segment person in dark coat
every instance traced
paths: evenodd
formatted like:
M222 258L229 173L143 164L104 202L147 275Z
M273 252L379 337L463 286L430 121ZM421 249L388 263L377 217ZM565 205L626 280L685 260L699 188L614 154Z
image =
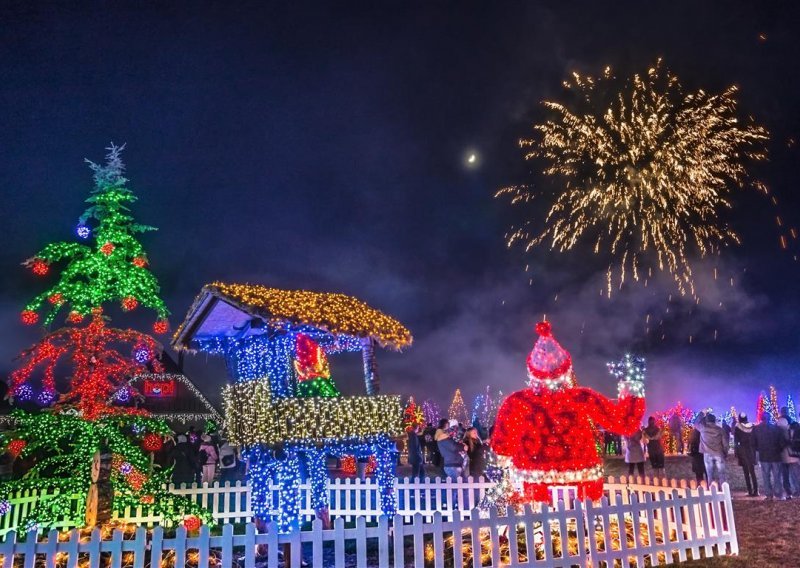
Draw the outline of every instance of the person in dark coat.
M174 458L174 466L172 478L175 485L182 483L190 484L195 482L201 471L197 452L193 445L188 442L187 436L183 435L179 435L173 452Z
M420 479L424 477L423 454L420 440L421 426L416 424L412 429L407 432L408 442L407 441L408 461L412 469L412 480Z
M654 477L665 477L665 455L661 439L663 435L663 431L656 423L655 417L650 416L648 420L648 425L643 431L647 441L647 449L653 472Z
M688 440L689 450L689 454L691 458L692 466L692 470L698 483L707 480L704 457L700 450L701 437L700 432L696 429L692 429Z
M486 466L486 456L487 446L480 437L478 429L473 427L468 429L465 433L464 442L467 448L468 464L468 471L467 475L474 479L478 479L485 474Z
M755 447L762 470L762 483L766 500L784 500L783 488L781 472L782 454L785 443L785 438L781 429L774 423L768 414L767 417L753 429L753 439L755 443Z
M749 496L758 496L758 484L755 472L756 454L755 444L753 431L754 425L748 422L748 418L745 413L741 413L734 429L734 452L743 471L745 479L747 490Z

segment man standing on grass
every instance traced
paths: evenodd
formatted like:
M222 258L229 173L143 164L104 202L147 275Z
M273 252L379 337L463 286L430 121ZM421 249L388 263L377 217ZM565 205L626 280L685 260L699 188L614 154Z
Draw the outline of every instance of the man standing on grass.
M782 431L785 441L785 446L782 451L781 457L782 483L787 499L794 497L800 497L800 458L794 456L790 450L793 435L796 435L797 423L789 418L788 408L783 406L780 410L780 416L777 421L777 425Z
M699 418L695 425L700 434L700 451L704 457L705 468L709 483L715 480L720 486L727 480L726 473L726 460L729 449L729 437L725 432L716 422L716 417L710 413Z
M763 419L753 430L755 446L762 469L762 479L765 496L765 500L785 500L781 476L782 458L781 454L785 444L785 439L783 433L778 426L771 422L772 418L768 412Z

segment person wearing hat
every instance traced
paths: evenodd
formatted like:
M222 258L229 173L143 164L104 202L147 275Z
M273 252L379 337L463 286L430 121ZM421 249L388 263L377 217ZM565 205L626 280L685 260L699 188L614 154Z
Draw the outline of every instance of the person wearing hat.
M499 409L491 440L492 447L497 454L509 458L511 463L510 474L512 481L522 484L523 494L519 497L522 502L551 502L550 487L569 486L575 488L580 498L599 499L603 493L603 464L595 443L595 429L599 427L620 435L628 436L639 430L645 409L643 381L620 381L618 385L619 399L609 399L590 389L576 384L569 353L554 339L549 322L540 322L535 328L539 336L527 360L529 386L508 396Z
M715 481L720 485L727 481L726 460L729 449L729 437L717 423L715 415L709 413L702 417L695 423L695 428L700 434L700 451L704 457L705 468L709 483Z
M748 416L744 413L740 413L734 431L734 452L743 471L748 494L750 496L758 496L758 482L755 472L756 456L755 443L753 434L754 424L748 422Z

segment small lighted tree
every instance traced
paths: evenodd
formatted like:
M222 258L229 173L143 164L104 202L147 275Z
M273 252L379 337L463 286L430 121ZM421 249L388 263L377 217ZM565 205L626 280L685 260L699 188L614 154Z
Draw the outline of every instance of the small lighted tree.
M39 319L39 312L45 311L44 325L49 325L62 310L67 310L69 323L78 323L94 309L107 302L119 302L123 310L130 311L141 305L154 310L159 318L153 326L156 333L166 333L169 312L159 294L159 284L148 268L148 259L143 247L136 237L138 233L156 230L152 227L135 223L128 206L138 199L128 187L120 154L123 148L111 144L105 166L89 162L94 174L95 186L86 202L90 205L80 218L76 231L77 237L87 242L58 242L49 244L24 263L37 275L46 277L52 264L67 261L58 281L27 304L21 316L23 323L33 326Z
M460 423L465 425L469 423L469 417L460 389L456 389L454 396L449 408L448 415L449 419L455 419Z

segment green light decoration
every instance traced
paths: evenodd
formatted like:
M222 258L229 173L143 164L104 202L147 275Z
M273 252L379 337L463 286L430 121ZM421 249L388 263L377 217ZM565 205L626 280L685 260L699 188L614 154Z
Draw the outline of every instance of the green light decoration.
M0 482L0 498L6 499L18 491L49 488L58 490L57 494L40 498L19 526L29 529L36 527L47 529L65 521L76 526L83 526L87 494L91 483L91 468L94 455L104 444L113 455L111 481L114 493L114 510L120 512L127 506L149 508L167 523L178 523L188 516L194 516L207 523L213 519L209 512L187 498L170 493L162 488L170 479L171 469L161 469L151 464L149 455L141 447L142 441L147 434L167 435L170 430L164 421L144 416L116 415L90 422L72 413L31 413L15 410L16 429L2 435L3 448L20 458L31 458L35 465L19 480Z
M89 161L93 174L95 186L86 202L90 205L80 218L76 232L78 237L87 240L89 244L77 242L59 242L50 244L24 263L37 275L45 277L54 263L67 261L57 283L28 303L21 315L22 322L31 326L39 320L39 312L45 311L44 326L50 325L62 310L68 311L67 322L77 323L105 302L119 302L124 311L130 311L141 305L155 311L158 318L153 327L156 333L165 333L168 329L167 320L169 312L159 293L157 278L149 271L146 252L135 235L157 229L134 222L128 206L138 199L126 185L128 180L124 176L124 165L120 156L124 146L115 146L112 142L104 166Z

